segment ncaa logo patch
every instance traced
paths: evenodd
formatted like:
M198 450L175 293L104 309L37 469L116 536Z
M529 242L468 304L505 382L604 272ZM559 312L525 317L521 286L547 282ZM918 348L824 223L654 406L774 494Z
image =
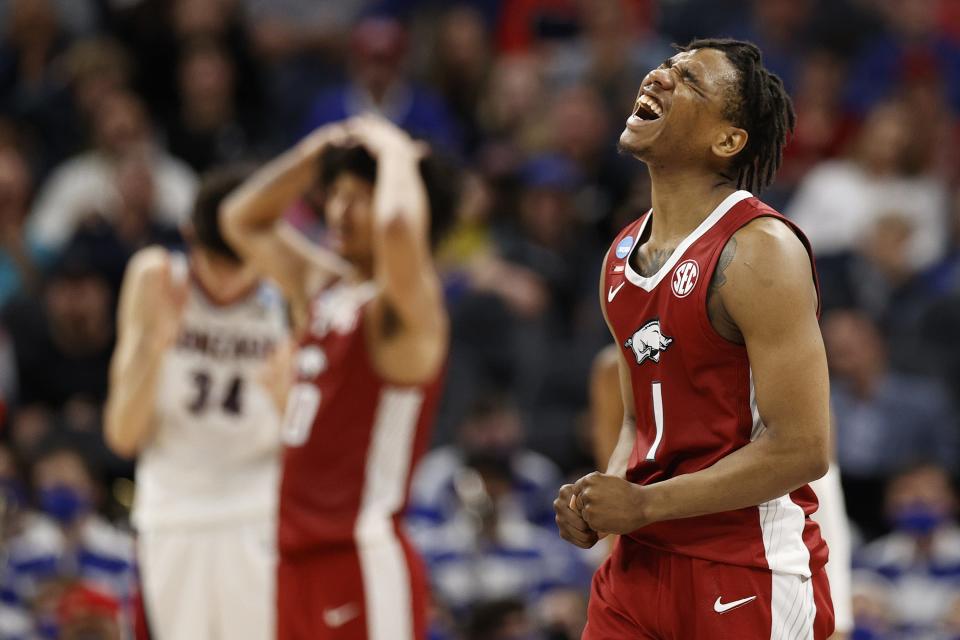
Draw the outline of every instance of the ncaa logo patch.
M694 260L686 260L677 266L673 274L672 283L672 290L677 297L682 298L690 294L694 288L698 279L699 273L699 264Z
M632 247L634 240L632 236L626 236L620 241L615 250L615 254L618 259L624 259L629 253Z

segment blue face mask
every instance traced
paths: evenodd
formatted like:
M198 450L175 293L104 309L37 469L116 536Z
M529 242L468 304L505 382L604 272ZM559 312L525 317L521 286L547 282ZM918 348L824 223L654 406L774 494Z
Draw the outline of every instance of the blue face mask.
M40 507L47 514L62 524L70 524L87 512L89 505L88 500L73 488L67 485L56 485L39 492Z
M898 531L916 536L928 536L946 520L946 515L928 505L917 503L902 507L893 514L893 524Z

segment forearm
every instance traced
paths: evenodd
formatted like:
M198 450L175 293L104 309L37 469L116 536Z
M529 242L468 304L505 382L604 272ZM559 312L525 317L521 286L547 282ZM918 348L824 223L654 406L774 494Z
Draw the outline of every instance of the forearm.
M387 233L397 218L403 218L402 222L417 233L425 237L428 221L428 208L426 191L419 170L419 160L414 148L405 146L384 151L378 159L378 170L374 196L374 219L376 232Z
M125 457L134 457L151 435L156 397L164 351L158 349L145 336L129 349L122 353L111 372L111 388L105 409L105 434L107 443L116 454Z
M223 220L225 230L230 240L242 248L244 233L273 225L281 219L287 207L309 189L316 177L317 169L317 152L314 145L309 144L309 138L278 157L259 170L225 201Z
M635 420L625 416L620 432L619 438L607 465L606 472L609 475L613 475L619 477L624 478L629 464L629 459L635 445L636 437L636 427Z
M785 495L801 486L822 476L826 469L826 445L811 438L802 440L779 437L769 430L756 440L722 459L707 469L673 478L644 488L648 493L646 504L649 511L642 519L648 522L677 519L733 510L758 505Z

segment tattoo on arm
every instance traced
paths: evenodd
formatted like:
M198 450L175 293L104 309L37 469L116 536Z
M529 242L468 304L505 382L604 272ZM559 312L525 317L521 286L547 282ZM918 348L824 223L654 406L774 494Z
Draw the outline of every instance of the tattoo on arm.
M726 282L725 271L732 262L735 256L737 247L737 242L735 237L731 237L721 253L709 287L710 291L714 291L722 287Z

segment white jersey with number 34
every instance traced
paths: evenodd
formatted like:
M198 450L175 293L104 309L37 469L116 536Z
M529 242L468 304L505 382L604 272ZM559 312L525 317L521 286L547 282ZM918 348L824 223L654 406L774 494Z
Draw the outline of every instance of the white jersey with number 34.
M277 502L280 456L280 417L262 380L269 357L288 334L285 310L277 289L265 283L239 301L223 306L212 301L196 280L192 280L178 338L164 358L154 410L154 435L139 457L137 468L137 488L133 517L135 525L142 530L210 524L275 516Z

